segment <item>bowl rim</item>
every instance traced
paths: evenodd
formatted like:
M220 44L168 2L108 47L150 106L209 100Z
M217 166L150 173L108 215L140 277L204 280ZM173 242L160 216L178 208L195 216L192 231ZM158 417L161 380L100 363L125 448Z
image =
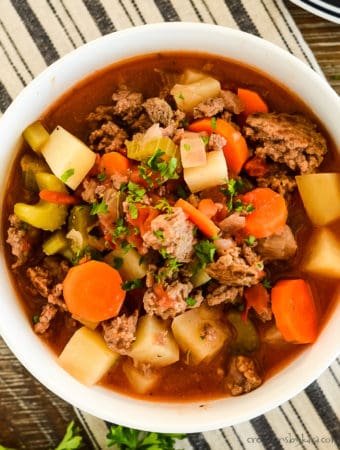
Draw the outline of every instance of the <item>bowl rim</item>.
M26 369L45 386L64 400L80 409L105 420L134 428L162 432L182 432L187 433L211 430L244 422L267 412L299 393L322 373L340 353L340 345L329 346L329 342L340 341L339 327L335 325L340 319L340 305L334 308L332 315L315 344L306 350L276 375L265 381L264 385L244 396L208 401L187 403L152 402L130 398L98 386L89 388L79 383L58 366L55 355L33 332L10 283L0 283L0 295L6 314L0 314L0 333L8 346ZM326 81L303 62L276 45L242 31L218 25L186 22L170 22L143 25L118 31L98 38L85 44L62 57L47 68L22 90L0 119L0 133L6 132L1 148L12 149L5 154L1 170L2 178L2 205L8 178L8 169L14 158L13 150L20 142L20 131L42 113L49 105L78 81L97 70L109 65L108 58L113 62L160 51L180 51L181 42L186 42L184 51L196 51L198 45L201 53L220 55L227 58L237 60L237 54L247 54L251 61L248 65L268 74L269 61L268 52L282 67L273 67L270 77L282 84L281 73L292 77L289 89L294 92L301 89L306 102L314 112L329 118L327 129L340 147L340 129L336 122L340 114L340 99ZM317 100L323 97L328 100L337 114L327 115L326 106ZM35 111L36 117L27 114L22 104L27 104ZM0 261L1 273L9 275L3 256ZM294 76L297 71L309 81L303 84L300 78ZM70 68L70 62L77 67L75 76ZM318 92L309 91L310 86L317 88ZM96 58L89 58L90 53L95 52ZM315 355L319 349L318 359L316 367ZM1 240L2 254L4 254L4 244ZM265 392L275 392L275 397ZM163 43L157 43L160 35ZM14 119L20 122L13 126Z

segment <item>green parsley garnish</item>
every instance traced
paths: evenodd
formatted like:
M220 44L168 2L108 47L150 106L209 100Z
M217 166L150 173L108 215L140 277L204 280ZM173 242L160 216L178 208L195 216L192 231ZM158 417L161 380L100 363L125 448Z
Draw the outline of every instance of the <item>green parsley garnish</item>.
M255 244L256 240L255 236L251 235L250 235L245 239L244 240L244 241L246 244L251 246Z
M197 301L196 299L191 297L187 297L185 300L188 306L192 307L196 305Z
M73 168L71 168L67 170L61 175L60 179L65 183L69 180L70 177L74 175L75 171L75 169Z
M179 93L178 96L179 99L184 100L184 97L182 93Z
M128 205L129 212L132 219L137 219L138 217L138 210L135 204L132 203Z
M133 280L129 280L125 281L122 285L122 289L126 291L128 291L133 290L137 288L141 288L143 286L143 282L142 279L135 279Z
M271 289L272 287L272 285L268 279L269 278L264 278L262 281L262 285L267 289Z
M122 450L127 450L131 449L136 450L175 450L175 446L176 440L180 440L185 438L185 434L165 434L153 432L145 432L125 427L119 425L117 426L111 426L109 433L107 434L108 444L109 447L116 445Z
M214 261L214 257L216 249L215 245L210 242L211 241L205 240L203 240L198 243L194 245L195 253L198 259L199 259L200 267L205 267L207 263L208 264Z
M183 145L184 149L184 150L189 151L191 148L190 144L186 143Z
M207 136L201 136L201 138L205 146L209 143L209 137Z
M90 215L103 214L107 213L108 211L108 206L103 199L100 203L95 202L91 204L91 208Z
M216 117L211 117L211 127L212 129L216 129L217 125L217 121Z
M107 177L108 176L104 173L99 173L97 176L97 180L100 181L105 181Z
M157 239L158 239L162 241L164 240L164 234L162 230L154 230L153 233L155 237L156 235Z
M35 315L32 317L32 321L34 325L35 324L39 322L39 315Z
M163 211L169 214L172 213L172 208L168 201L166 199L162 198L161 198L154 207L154 208L158 210Z
M178 161L176 157L172 157L167 161L161 158L166 153L158 149L154 154L154 155L149 158L146 163L147 165L154 173L158 173L161 177L156 181L159 183L164 182L168 180L174 179L178 179L179 177L176 171Z
M115 256L114 256L112 265L113 265L114 268L118 270L119 269L121 268L124 262L123 258Z
M112 237L112 241L113 243L119 238L130 234L130 230L125 226L124 221L122 217L119 217L116 222L115 226L112 232L111 231Z

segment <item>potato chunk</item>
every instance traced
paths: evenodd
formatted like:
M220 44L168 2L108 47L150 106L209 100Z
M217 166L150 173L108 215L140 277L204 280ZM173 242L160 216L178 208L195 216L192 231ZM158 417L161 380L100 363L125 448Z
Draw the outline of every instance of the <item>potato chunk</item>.
M41 149L41 152L53 173L72 189L76 189L94 164L96 156L94 152L89 149L83 142L60 126L57 126L53 131L47 141Z
M131 359L124 362L122 367L123 371L132 387L134 391L141 394L145 394L150 392L156 385L160 379L160 374L151 370L143 372L136 367L132 364Z
M178 108L185 112L190 112L195 106L204 101L210 98L218 96L221 90L221 86L219 81L213 78L208 76L204 76L197 79L193 77L194 81L189 84L175 84L170 92L173 96Z
M207 159L206 164L195 167L188 167L183 169L184 179L190 190L193 193L216 186L225 184L228 178L228 171L226 162L223 151L209 151L206 156Z
M166 322L151 315L144 315L139 319L136 334L136 339L129 352L129 356L136 361L147 363L155 367L163 367L174 363L179 360L179 348Z
M304 206L309 217L313 224L322 226L330 223L339 218L340 218L340 173L318 173L316 174L309 174L297 176L296 179L298 187Z
M91 330L86 327L82 327L75 332L64 348L58 359L59 364L72 376L85 385L90 386L98 382L119 358L119 354L110 350L102 337L98 332Z
M317 229L308 243L307 251L302 262L302 269L308 272L325 277L332 278L340 278L340 242L331 231L326 228Z
M197 365L203 361L208 362L219 352L230 335L230 331L228 327L221 322L221 313L219 308L209 308L205 306L187 311L179 316L175 317L172 323L172 330L176 340L182 351L188 354L187 360L189 364Z

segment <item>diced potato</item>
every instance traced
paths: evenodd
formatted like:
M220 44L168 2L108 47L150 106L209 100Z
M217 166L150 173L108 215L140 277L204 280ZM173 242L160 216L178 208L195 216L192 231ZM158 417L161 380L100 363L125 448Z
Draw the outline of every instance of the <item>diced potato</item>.
M110 350L107 346L103 338L98 332L91 330L86 327L83 327L76 331L66 345L58 359L59 364L70 374L79 381L87 386L91 386L100 380L119 358L119 354Z
M96 329L100 322L97 322L89 321L85 319L80 318L77 316L73 314L72 317L77 321L86 327L91 330L95 330Z
M127 378L134 391L141 394L145 394L151 392L155 387L158 383L160 379L160 375L159 372L155 372L150 370L146 372L141 371L132 364L131 360L126 360L122 367L123 371Z
M209 98L212 98L218 96L221 90L221 86L219 81L209 76L205 76L189 84L175 84L170 93L172 94L179 109L185 112L190 112L195 106Z
M207 75L204 73L200 71L192 69L185 69L183 73L180 77L179 82L182 84L190 84L199 80L206 77Z
M197 365L203 361L208 362L214 358L221 349L230 335L230 331L226 325L221 322L221 310L216 308L209 308L205 306L201 306L198 308L187 311L173 319L172 326L172 331L177 342L182 351L188 355L186 361L190 364Z
M192 193L195 193L208 188L225 184L228 178L228 171L226 162L223 151L215 151L207 152L207 161L205 165L183 169L184 179Z
M329 278L340 278L340 242L330 230L326 228L321 228L316 230L309 241L305 255L302 262L302 267L304 271Z
M48 132L45 128L40 121L35 121L26 128L23 132L23 136L25 140L35 152L40 153L42 146L46 143L50 136Z
M54 231L60 228L66 221L68 209L67 206L53 203L41 199L37 204L16 203L14 206L14 212L19 219L37 228L49 231ZM67 192L65 185L55 176L53 174L40 172L35 174L36 181L39 188L39 190L47 189L60 192Z
M53 131L47 141L41 149L41 152L54 174L73 190L77 188L94 164L96 157L95 153L88 148L83 142L60 126L57 126Z
M123 280L131 280L143 278L146 274L146 267L144 263L141 263L141 257L136 250L132 248L127 252L123 248L118 247L112 251L105 257L105 261L117 269L122 277Z
M207 162L207 156L204 143L201 137L197 136L198 137L186 138L181 139L180 146L181 162L183 168L195 167L205 165Z
M157 367L163 367L174 363L179 360L179 349L170 329L168 327L167 323L159 319L155 316L149 315L144 315L139 319L136 334L136 339L129 351L129 356L136 361L148 363L152 366Z
M340 218L340 173L318 173L316 174L309 174L297 176L296 179L298 187L304 206L309 217L313 224L322 226L330 223L339 218Z

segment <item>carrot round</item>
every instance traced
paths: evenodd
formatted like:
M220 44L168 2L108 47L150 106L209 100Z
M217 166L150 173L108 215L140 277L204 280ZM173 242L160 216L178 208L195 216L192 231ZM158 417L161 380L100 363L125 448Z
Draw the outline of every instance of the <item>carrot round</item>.
M242 203L254 206L254 210L245 216L245 226L244 231L247 235L251 235L257 238L263 238L268 236L277 232L285 225L288 214L285 199L281 195L269 188L257 188L241 196Z
M82 264L76 265L69 270L63 282L63 293L66 305L70 313L82 319L94 322L105 320L117 316L121 308L125 298L125 291L121 289L122 280L118 271L109 265L103 262L92 260Z
M130 167L129 159L120 153L116 152L108 152L103 155L100 160L99 166L100 170L109 176L111 176L117 173L124 175L128 175L128 170Z
M55 191L47 189L44 189L39 192L39 197L44 200L52 203L64 205L71 205L78 204L80 203L80 199L72 195L65 192Z
M200 211L206 216L210 219L215 216L219 209L215 202L211 199L209 198L205 198L201 200L200 201L198 205L198 210Z
M275 319L277 327L286 341L293 342L299 344L313 343L316 340L318 332L318 324L316 308L312 292L308 283L302 279L288 279L278 281L271 291L272 309Z
M214 222L198 209L184 199L181 198L177 200L175 207L181 207L188 216L191 221L195 224L200 231L208 237L213 238L217 236L220 230L214 223Z
M257 92L248 89L242 88L238 88L237 94L242 101L244 105L244 109L243 114L247 116L256 112L268 112L268 107L267 105Z
M223 149L227 164L229 170L235 175L239 174L245 162L250 156L246 141L240 132L234 128L231 124L222 119L208 118L202 118L204 119L199 119L190 124L188 128L190 131L199 132L204 131L210 134L213 133L223 136L227 142Z

